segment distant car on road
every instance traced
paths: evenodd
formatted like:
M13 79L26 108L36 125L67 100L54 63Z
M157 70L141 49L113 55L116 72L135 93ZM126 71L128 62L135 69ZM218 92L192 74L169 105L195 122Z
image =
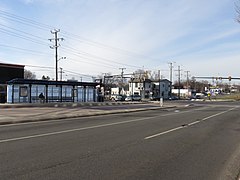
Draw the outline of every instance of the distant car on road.
M141 96L139 95L129 95L131 96L127 96L125 99L125 101L141 101Z

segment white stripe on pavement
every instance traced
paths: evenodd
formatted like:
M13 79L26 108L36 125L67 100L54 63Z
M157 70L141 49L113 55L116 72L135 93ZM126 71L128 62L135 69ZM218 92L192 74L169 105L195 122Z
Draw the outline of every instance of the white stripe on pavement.
M142 121L156 118L157 117L162 117L168 115L166 116L174 115L178 114L185 113L193 111L195 111L198 109L192 109L194 110L180 112L176 113L177 112L171 113L170 113L163 115L156 116L152 117L148 117L136 119L126 121L122 121L118 122L105 124L92 126L80 128L66 130L53 132L40 134L26 136L13 138L5 139L0 140L0 143L10 142L15 141L29 139L34 138L47 136L56 135L67 133L78 131L86 130L91 129L99 128L104 127L116 125L129 123L134 122ZM200 109L204 109L202 108L197 108Z
M228 112L238 108L238 106L230 109L216 114L206 117L199 121L200 120L196 121L195 121L184 126L180 126L166 131L152 135L148 136L144 138L146 140L160 136L171 132L176 131L180 129L194 125L202 121L205 121L209 119L220 115Z

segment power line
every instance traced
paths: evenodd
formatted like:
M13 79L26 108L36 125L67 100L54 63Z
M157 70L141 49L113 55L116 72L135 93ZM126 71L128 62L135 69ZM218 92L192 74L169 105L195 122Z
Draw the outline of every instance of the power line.
M20 47L11 46L3 44L0 44L1 47L9 48L14 49L16 49L21 51L25 51L32 54L46 55L50 55L52 54L48 53L32 50L30 49L18 48Z
M114 50L116 52L127 55L133 57L139 58L143 59L141 58L147 59L145 58L157 60L156 59L145 55L134 52L127 50L111 46L105 44L90 40L90 39L82 37L78 35L73 34L66 31L62 31L63 35L64 35L69 39L80 41L83 41L88 44L91 45L103 48L108 49ZM10 13L2 10L0 10L0 14L1 14L6 18L8 19L22 24L29 25L36 28L44 30L49 29L54 29L54 27L35 21L19 16Z
M105 61L114 63L120 65L122 65L130 67L140 68L140 66L131 65L123 63L122 63L115 61L105 58L94 55L84 52L80 52L77 50L73 48L71 48L67 46L62 48L68 50L69 50L75 54L79 55L88 56L89 56L95 59L95 58L99 60L96 61L106 62ZM110 63L105 63L108 64Z
M48 25L32 20L25 18L21 16L16 15L2 10L0 10L0 14L2 15L2 19L3 18L13 21L23 24L28 25L30 25L38 29L46 30L53 29L55 28L53 27Z
M87 38L81 37L81 36L66 32L67 31L63 31L63 35L64 33L65 35L68 39L72 39L76 41L85 41L83 42L93 46L100 47L106 49L110 49L115 51L116 52L127 55L127 56L144 59L149 58L147 59L159 60L145 55L134 52L127 50L116 47L110 46L99 42L93 41Z
M88 77L92 77L92 75L88 75L74 72L70 70L65 70L63 71L67 72L77 75Z
M49 45L47 43L39 42L39 40L34 40L36 39L31 38L28 36L27 36L14 32L3 29L0 28L0 32L1 32L8 35L17 37L22 39L36 43L41 45L45 45L43 46Z
M75 72L72 70L70 70L64 69L65 72L67 72L77 75L79 75L87 77L92 77L92 75L89 75ZM28 65L24 65L28 67L33 67L47 69L54 69L54 67L48 66L49 67L45 66L32 65L26 64Z
M72 58L68 58L68 60L76 63L85 63L89 65L90 64L94 65L99 67L99 66L113 69L117 69L116 66L110 65L103 63L95 63L91 61L87 61L87 60L91 60L93 59L89 58L79 56L79 57L85 59L83 60L78 60L80 59L77 60Z
M27 65L29 64L25 65L25 66L32 67L42 68L47 69L54 69L54 67L41 66L33 65Z
M105 49L107 49L113 52L121 53L121 55L127 55L131 57L140 58L146 58L151 59L153 58L144 55L119 48L114 47L85 38L66 31L61 31L63 35L63 37L65 36L72 40L77 41L83 42L87 44ZM2 10L0 10L0 18L4 18L18 23L21 23L21 25L25 25L33 27L38 29L39 30L47 30L55 28L46 24L40 23L36 21L25 18ZM101 65L105 64L105 66L111 67L115 67L112 63L131 68L140 68L140 66L132 65L123 63L122 64L120 60L115 60L115 61L110 59L101 57L84 52L79 52L79 50L71 48L66 48L66 52L67 51L71 50L76 55L77 53L77 56L86 59L90 59L95 61L102 62ZM5 29L4 33L20 38L31 41L35 43L41 44L45 46L47 44L41 42L42 38L29 33L3 25L4 26L8 28L14 32L7 32ZM57 68L57 64L56 62L56 66Z
M43 39L43 38L30 33L17 29L11 27L1 24L0 25L1 26L8 29L18 32L25 34L23 35L28 35L41 40L45 41L45 39Z

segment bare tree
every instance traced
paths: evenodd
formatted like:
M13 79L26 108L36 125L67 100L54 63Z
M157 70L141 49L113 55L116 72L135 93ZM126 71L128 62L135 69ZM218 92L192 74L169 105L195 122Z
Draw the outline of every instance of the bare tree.
M26 70L25 68L24 73L24 78L27 79L36 79L36 77L35 73L34 73L29 70Z
M42 78L42 80L50 80L50 77L48 76L43 75Z
M151 71L145 71L141 69L139 69L135 71L133 76L134 76L135 79L143 80L144 79L148 79L151 73Z
M240 22L240 0L237 0L235 3L235 10L237 14L236 20L239 24Z

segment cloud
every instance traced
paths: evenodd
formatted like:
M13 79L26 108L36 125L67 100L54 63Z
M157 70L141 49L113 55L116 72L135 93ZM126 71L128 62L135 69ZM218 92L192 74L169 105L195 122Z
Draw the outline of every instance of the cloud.
M69 59L65 61L60 61L60 65L67 69L71 69L78 72L95 74L103 72L108 72L119 73L119 67L127 66L127 71L134 71L137 67L154 68L161 68L168 69L167 61L179 61L179 63L193 66L194 73L198 73L201 68L206 69L197 61L198 69L192 61L194 60L202 62L206 61L215 65L218 53L222 55L221 59L224 61L228 56L232 57L238 47L236 40L239 32L238 27L234 21L233 12L231 0L204 0L200 1L178 0L171 1L147 0L93 0L89 1L83 0L72 0L71 2L64 0L21 0L22 4L21 9L9 3L9 5L14 13L41 23L48 24L50 28L38 29L11 22L17 28L40 36L48 43L48 39L53 37L50 31L52 26L61 29L58 37L64 37L65 41L61 43L59 50L59 56L65 56ZM16 46L23 46L30 49L37 49L44 52L49 52L53 56L43 57L35 57L28 54L16 54L6 55L7 59L14 59L17 57L23 61L28 58L28 64L32 58L33 65L39 62L48 66L54 66L54 52L48 46L44 47L28 42L8 37L7 42Z

